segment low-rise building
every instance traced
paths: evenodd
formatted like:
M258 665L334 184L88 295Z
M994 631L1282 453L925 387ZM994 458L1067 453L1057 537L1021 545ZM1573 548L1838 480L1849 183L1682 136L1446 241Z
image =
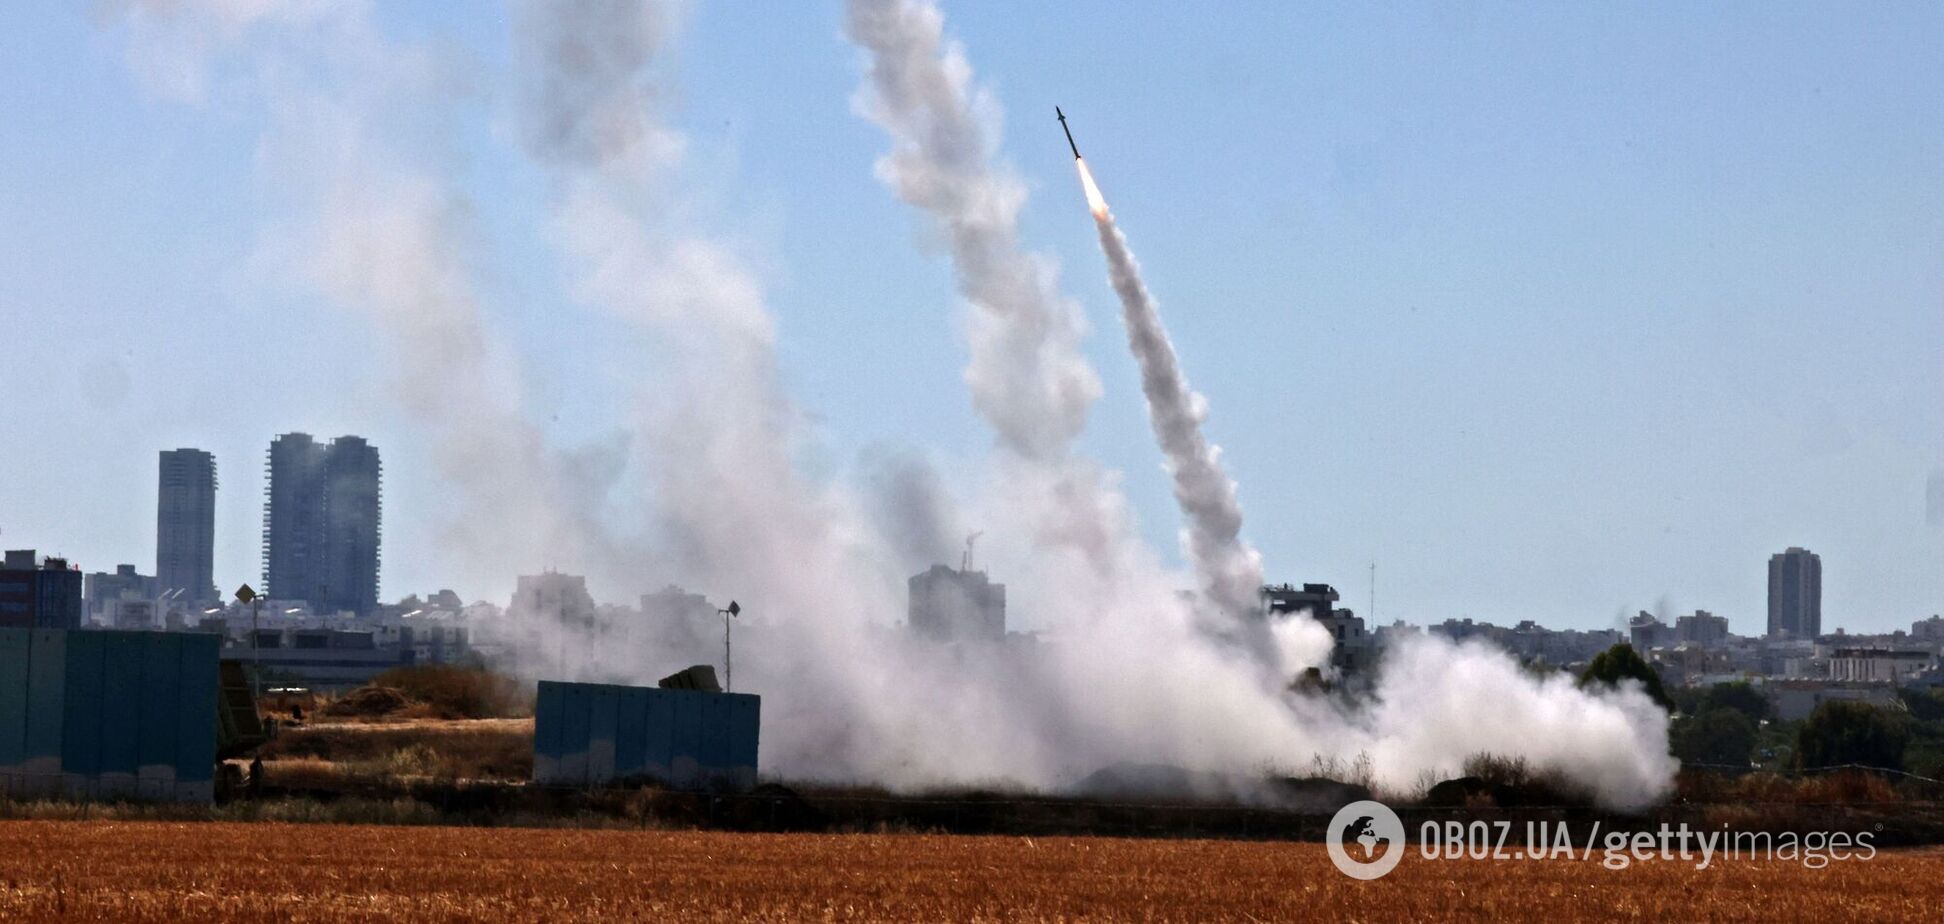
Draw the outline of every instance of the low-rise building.
M1318 583L1265 585L1260 591L1263 609L1269 620L1308 617L1322 626L1332 639L1331 664L1340 671L1348 673L1363 671L1373 665L1379 650L1375 638L1366 631L1364 620L1349 609L1334 607L1341 595L1330 585Z
M124 626L125 619L118 611L124 601L146 602L152 607L161 593L157 577L139 574L134 564L118 564L114 572L94 572L86 574L84 580L85 621L113 628L143 628L139 626Z
M1712 646L1726 643L1730 636L1727 618L1715 615L1705 610L1696 610L1693 614L1676 617L1674 632L1677 641L1707 646Z
M38 556L34 550L8 550L0 562L0 627L78 629L84 625L84 576L63 558Z
M1878 648L1838 648L1832 651L1829 660L1829 679L1836 682L1875 683L1900 683L1927 670L1937 662L1930 652L1918 650L1897 650Z
M1674 644L1678 640L1674 629L1652 614L1641 610L1628 621L1628 636L1630 645L1640 652L1645 653L1655 648Z
M1006 585L990 581L984 570L956 569L940 564L908 579L908 628L919 636L939 641L958 642L972 641L998 643L1005 639Z
M1768 695L1777 718L1784 721L1796 721L1806 718L1822 703L1834 701L1862 702L1881 707L1893 707L1899 702L1895 687L1887 684L1862 684L1804 680L1770 681L1762 686Z
M259 666L264 676L318 689L350 689L369 682L385 670L416 664L415 653L410 647L378 645L374 632L367 631L324 629L283 628L245 631L243 642L225 651L225 656Z

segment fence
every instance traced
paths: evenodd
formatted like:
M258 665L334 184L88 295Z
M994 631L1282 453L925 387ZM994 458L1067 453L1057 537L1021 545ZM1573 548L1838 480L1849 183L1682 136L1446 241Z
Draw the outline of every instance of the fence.
M213 793L219 638L211 634L0 629L0 784L10 794L209 801Z

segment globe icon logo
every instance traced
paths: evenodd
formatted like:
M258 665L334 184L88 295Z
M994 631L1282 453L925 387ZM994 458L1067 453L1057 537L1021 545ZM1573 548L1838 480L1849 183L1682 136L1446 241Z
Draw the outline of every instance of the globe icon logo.
M1346 828L1345 837L1353 839L1362 846L1364 858L1367 862L1374 857L1376 848L1385 840L1373 830L1372 818L1368 816L1361 816Z
M1375 801L1364 800L1344 805L1331 819L1326 837L1327 852L1338 869L1353 878L1364 880L1380 878L1395 868L1405 852L1405 831L1401 820L1390 808Z

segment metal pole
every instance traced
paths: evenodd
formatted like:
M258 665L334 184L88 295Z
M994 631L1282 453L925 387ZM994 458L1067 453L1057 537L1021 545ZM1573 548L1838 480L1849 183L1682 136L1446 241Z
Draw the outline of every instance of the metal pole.
M725 632L725 691L733 692L733 664L731 652L731 615L726 608L723 612Z
M261 700L259 633L259 621L261 602L261 597L257 597L252 600L252 671L253 693L256 699Z

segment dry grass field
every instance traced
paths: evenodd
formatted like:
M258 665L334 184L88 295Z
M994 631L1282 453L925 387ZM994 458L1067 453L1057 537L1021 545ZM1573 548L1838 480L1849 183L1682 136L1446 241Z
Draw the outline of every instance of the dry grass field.
M269 778L282 786L299 786L333 782L343 776L393 779L404 776L430 776L439 778L524 780L531 775L533 720L529 718L450 720L428 719L373 722L328 722L288 728L258 752L269 767Z
M1319 844L902 835L756 835L713 833L206 823L0 821L0 920L245 921L710 920L1309 920L1395 922L1430 920L1936 921L1944 851L1883 852L1875 859L1810 871L1789 863L1738 863L1698 872L1685 866L1645 864L1617 873L1586 862L1405 861L1391 876L1367 884L1335 872Z

